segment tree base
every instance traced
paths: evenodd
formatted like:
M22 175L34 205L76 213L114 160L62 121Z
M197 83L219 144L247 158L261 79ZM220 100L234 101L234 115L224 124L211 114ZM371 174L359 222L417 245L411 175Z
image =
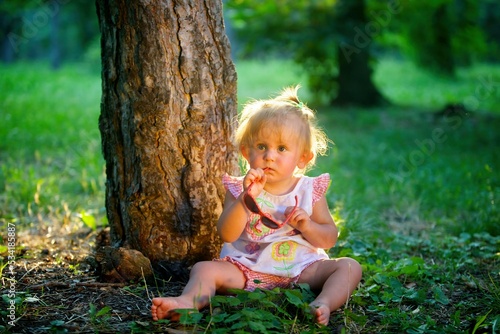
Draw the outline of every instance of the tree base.
M137 282L142 280L151 281L154 277L150 260L147 258L140 252L136 250L121 247L119 248L114 248L109 246L99 247L96 253L97 269L97 273L101 282L114 283L124 283Z

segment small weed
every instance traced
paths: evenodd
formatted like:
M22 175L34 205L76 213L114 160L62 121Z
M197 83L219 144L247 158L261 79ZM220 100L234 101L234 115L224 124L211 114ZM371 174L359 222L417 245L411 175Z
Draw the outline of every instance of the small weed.
M0 260L0 280L4 279L3 278L3 274L4 270L9 264L9 262L5 262L4 264L3 258L3 256Z
M101 328L105 328L109 327L109 323L108 323L111 317L111 313L112 309L110 306L105 306L99 310L97 310L97 308L94 304L90 303L89 307L89 311L88 313L90 317L90 321L94 327L98 329Z
M50 327L49 332L57 334L68 333L68 331L65 327L64 329L65 322L61 320L54 320L50 322Z
M69 265L69 269L73 274L77 276L82 275L83 272L79 269L80 265L79 263L75 264L71 264Z
M79 215L79 216L85 225L90 228L94 231L97 229L97 225L95 217L84 210L82 210Z

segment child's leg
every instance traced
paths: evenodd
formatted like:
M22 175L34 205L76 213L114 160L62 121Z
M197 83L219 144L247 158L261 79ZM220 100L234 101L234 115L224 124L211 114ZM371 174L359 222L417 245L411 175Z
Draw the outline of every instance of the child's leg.
M361 280L362 269L358 262L349 258L340 258L338 259L319 261L308 267L301 275L298 282L301 283L308 283L312 290L322 290L316 298L310 305L318 323L326 325L328 324L330 313L339 308L348 300L353 291Z
M177 297L160 297L152 299L152 304L151 311L153 320L157 320L165 318L169 318L173 320L178 320L179 315L174 312L175 309L200 309L208 305L210 299L216 292L225 293L231 288L243 289L245 284L245 279L243 273L234 265L228 262L220 261L203 261L194 265L190 273L190 278L181 295Z

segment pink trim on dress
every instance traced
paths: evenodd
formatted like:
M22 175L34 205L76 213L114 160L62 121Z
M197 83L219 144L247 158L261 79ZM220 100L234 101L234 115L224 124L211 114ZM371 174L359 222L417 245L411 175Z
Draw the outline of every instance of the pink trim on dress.
M221 259L215 259L215 261L226 261L231 263L238 267L242 272L246 279L244 290L249 291L253 291L258 288L266 290L271 290L277 287L284 288L291 288L293 284L298 281L299 276L293 277L292 278L257 272L253 271L237 261L228 256Z
M243 178L241 177L232 177L228 174L224 174L222 179L224 187L236 198L243 192Z
M325 173L313 179L313 205L322 197L324 196L329 187L331 182L329 174Z

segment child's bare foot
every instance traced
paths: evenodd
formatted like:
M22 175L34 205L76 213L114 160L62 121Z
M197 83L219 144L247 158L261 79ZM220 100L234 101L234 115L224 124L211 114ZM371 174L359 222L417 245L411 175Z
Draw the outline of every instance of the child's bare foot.
M316 304L312 305L311 303L310 308L311 314L316 317L316 322L319 324L326 325L324 326L328 325L330 316L330 310L328 306L323 304Z
M165 319L169 319L173 321L179 321L180 315L179 313L175 312L175 310L180 309L194 309L192 301L191 303L187 302L183 299L178 297L160 297L156 298L153 298L152 302L151 311L153 320Z

